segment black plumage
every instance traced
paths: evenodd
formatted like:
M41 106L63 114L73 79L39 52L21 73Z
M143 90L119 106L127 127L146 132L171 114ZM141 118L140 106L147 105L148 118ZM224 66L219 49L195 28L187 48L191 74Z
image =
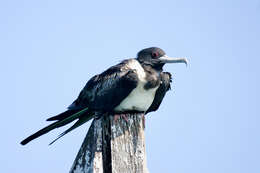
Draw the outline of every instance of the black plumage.
M162 102L163 99L167 91L171 89L171 85L172 79L171 74L168 72L161 72L160 76L161 80L161 83L159 88L157 89L154 100L153 100L152 104L146 112L146 114L150 112L156 111L159 107Z
M171 78L171 74L167 72L163 72L163 67L165 63L177 63L182 62L187 64L187 60L183 58L169 58L162 49L154 47L140 50L135 59L127 59L116 65L111 67L102 73L91 78L87 83L80 93L78 97L68 108L68 110L60 114L47 119L47 121L55 121L55 122L33 134L21 142L23 146L32 140L54 129L67 124L75 120L78 120L73 126L60 135L57 139L96 116L101 116L109 113L113 114L117 114L131 112L141 112L145 114L154 111L158 109L166 93L170 88Z
M112 112L115 107L126 97L127 97L132 90L137 86L138 80L137 74L133 70L129 69L124 69L129 60L125 60L117 65L111 67L107 70L100 74L93 77L88 81L86 85L72 105L69 106L69 109L75 109L87 107L94 111L108 112Z

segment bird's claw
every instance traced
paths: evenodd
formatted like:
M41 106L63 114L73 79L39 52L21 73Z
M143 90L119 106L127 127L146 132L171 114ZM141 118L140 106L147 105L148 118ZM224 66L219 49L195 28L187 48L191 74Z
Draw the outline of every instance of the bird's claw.
M121 115L126 122L128 122L128 120L126 116L129 114L121 114Z
M120 118L118 117L123 117L123 118L127 123L128 121L128 120L126 116L129 114L115 114L114 117L114 122L115 122Z

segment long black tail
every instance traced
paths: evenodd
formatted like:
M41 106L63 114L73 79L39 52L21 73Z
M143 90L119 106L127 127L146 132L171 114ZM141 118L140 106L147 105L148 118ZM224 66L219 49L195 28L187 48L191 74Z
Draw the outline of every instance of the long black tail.
M57 115L49 118L45 121L53 121L62 120L68 117L69 117L74 114L83 109L79 109L81 110L68 110Z
M57 121L38 131L25 139L21 142L22 145L26 145L26 144L44 134L45 134L54 129L65 125L73 121L82 117L86 116L88 118L83 118L88 120L92 118L92 116L89 111L88 113L88 108L86 108L84 109L79 111L75 113L76 112L71 111L67 111L63 113L58 115L58 116L52 117L54 119L49 119L52 120L57 120ZM65 115L63 116L59 116L60 115ZM56 119L55 118L56 117Z

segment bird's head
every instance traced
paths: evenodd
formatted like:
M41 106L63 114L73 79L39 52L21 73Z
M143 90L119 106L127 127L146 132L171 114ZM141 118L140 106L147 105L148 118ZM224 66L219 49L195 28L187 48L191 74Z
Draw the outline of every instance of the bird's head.
M188 62L186 58L176 58L168 57L162 49L155 47L151 47L141 50L137 55L137 59L141 64L150 65L157 70L162 70L162 67L167 63L184 63L187 65Z

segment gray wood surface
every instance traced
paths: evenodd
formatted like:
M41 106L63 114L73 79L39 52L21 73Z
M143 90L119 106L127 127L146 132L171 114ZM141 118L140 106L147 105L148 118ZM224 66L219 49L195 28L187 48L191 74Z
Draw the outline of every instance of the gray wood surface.
M146 162L145 143L144 128L143 123L143 119L141 114L132 114L126 116L128 121L121 117L115 122L113 116L104 116L99 119L94 119L72 166L70 173L148 173Z

